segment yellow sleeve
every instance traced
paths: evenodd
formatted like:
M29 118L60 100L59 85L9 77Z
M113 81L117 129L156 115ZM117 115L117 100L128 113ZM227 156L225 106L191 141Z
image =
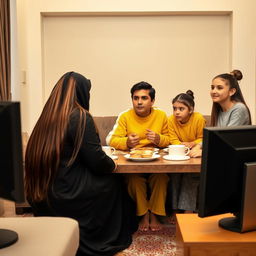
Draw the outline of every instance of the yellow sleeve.
M127 144L127 138L128 140L127 133L127 124L125 116L125 114L121 114L123 115L119 116L112 130L108 135L106 139L107 144L115 148L116 149L122 150L126 150L128 149Z
M179 139L175 130L176 127L173 119L172 116L169 119L169 144L177 145L182 143L181 142Z
M203 116L200 115L200 118L198 118L197 127L197 137L195 141L193 141L197 144L202 142L203 138L203 130L206 125L206 121Z
M167 116L166 116L163 121L163 124L161 134L159 134L160 136L160 141L158 146L161 147L167 147L169 144L169 139L170 141L169 134L169 129L168 120Z

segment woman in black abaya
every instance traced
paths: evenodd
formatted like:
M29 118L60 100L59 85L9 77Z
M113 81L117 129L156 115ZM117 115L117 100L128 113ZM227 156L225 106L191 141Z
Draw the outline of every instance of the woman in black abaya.
M132 201L128 196L121 176L111 173L115 168L115 162L102 151L97 130L89 112L90 81L80 74L73 72L68 72L62 76L55 86L30 137L26 151L25 168L25 185L28 199L36 216L62 216L74 218L78 221L80 230L80 244L77 255L82 256L110 256L128 247L131 243L132 239L131 235L137 228L135 209Z

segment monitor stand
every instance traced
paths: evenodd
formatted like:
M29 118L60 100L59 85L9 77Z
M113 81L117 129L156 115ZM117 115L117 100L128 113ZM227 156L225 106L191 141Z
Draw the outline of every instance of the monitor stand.
M4 229L0 229L0 249L3 248L7 247L15 243L18 239L18 235L15 231Z
M234 217L224 218L219 221L219 226L225 229L235 232L243 233L244 232L252 231L256 230L256 188L255 184L256 176L256 162L251 163L245 163L245 170L243 178L242 194L241 211Z
M238 214L235 215L237 216L232 217L228 217L220 219L219 222L219 226L225 229L230 231L235 232L241 233L242 232L241 229L241 220L239 212Z

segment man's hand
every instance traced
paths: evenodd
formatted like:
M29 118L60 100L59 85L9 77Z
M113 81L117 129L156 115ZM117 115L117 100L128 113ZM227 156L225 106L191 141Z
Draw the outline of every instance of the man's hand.
M132 133L128 135L128 137L127 144L128 148L133 148L137 145L139 144L139 137L136 133Z
M149 129L147 129L146 138L153 143L153 144L158 145L160 141L160 135Z

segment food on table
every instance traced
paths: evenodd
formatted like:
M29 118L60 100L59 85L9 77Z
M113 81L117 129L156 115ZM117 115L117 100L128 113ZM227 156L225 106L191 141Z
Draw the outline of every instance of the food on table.
M142 147L144 148L135 149L131 149L130 153L130 157L133 158L150 158L152 157L154 152L154 148L146 147Z

